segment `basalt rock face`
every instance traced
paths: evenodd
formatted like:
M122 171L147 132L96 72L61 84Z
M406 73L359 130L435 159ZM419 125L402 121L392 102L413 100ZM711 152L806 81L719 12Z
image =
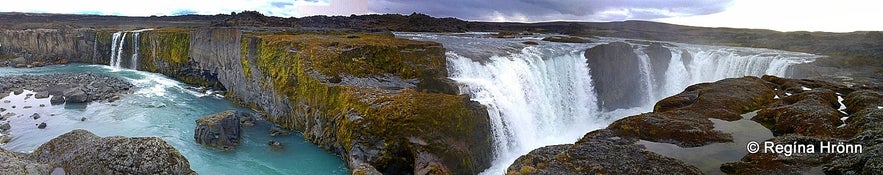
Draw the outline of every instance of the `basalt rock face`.
M116 136L112 137L99 137L85 130L74 130L49 141L37 148L31 156L36 160L52 165L63 168L66 173L75 174L196 174L190 168L188 160L174 148L161 139L153 137L140 137L128 138Z
M611 110L621 108L637 107L645 100L642 94L646 94L644 89L641 84L640 66L639 59L633 50L630 44L619 42L615 42L610 44L600 45L586 50L585 55L592 79L595 86L595 90L598 94L600 107L605 110Z
M196 120L197 125L194 132L194 140L198 143L222 150L233 150L240 144L241 136L240 115L235 111L225 111L220 113L208 115Z
M31 64L34 62L39 62L51 64L54 63L79 62L88 63L100 63L95 51L96 45L96 38L97 32L92 29L74 29L63 28L59 29L38 29L16 30L0 30L0 64L5 62L3 55L24 58L20 62L24 64ZM0 65L1 66L14 66L15 62L6 62L10 65Z
M330 35L245 32L229 28L205 28L201 29L158 29L141 33L141 49L138 69L165 74L187 83L225 89L225 98L266 113L269 120L283 127L302 132L305 138L332 152L341 155L351 168L369 166L380 172L390 174L475 174L489 167L493 152L489 121L485 108L464 95L457 95L457 87L447 76L443 46L437 43L406 40L387 35L368 34Z
M656 87L661 87L663 82L665 81L664 77L667 70L668 70L669 64L672 58L672 55L670 50L659 43L651 43L649 46L643 49L643 52L648 55L653 79L655 79Z

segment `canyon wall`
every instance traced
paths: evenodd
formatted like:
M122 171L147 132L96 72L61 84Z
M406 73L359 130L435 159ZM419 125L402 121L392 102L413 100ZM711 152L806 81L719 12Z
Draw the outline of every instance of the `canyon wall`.
M227 91L226 98L264 113L266 118L283 127L301 131L306 139L342 157L355 172L377 171L390 174L476 174L488 167L493 156L492 141L486 109L466 96L456 94L457 88L450 79L446 78L445 49L438 43L399 39L387 34L291 34L246 32L229 28L172 29L165 28L139 32L139 38L132 33L120 35L119 50L111 54L114 41L112 36L116 31L87 29L45 29L0 31L0 52L7 56L0 61L21 57L28 62L63 63L71 62L109 64L111 55L118 54L122 65L136 65L123 67L164 74L189 84Z

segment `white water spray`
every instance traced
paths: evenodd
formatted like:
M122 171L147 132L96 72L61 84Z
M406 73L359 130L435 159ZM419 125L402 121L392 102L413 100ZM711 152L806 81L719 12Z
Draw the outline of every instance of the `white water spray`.
M141 30L126 31L122 31L114 33L112 37L111 56L109 64L110 66L118 69L121 68L126 68L133 69L137 70L138 63L138 59L140 54L140 36L141 32L148 31L154 29L139 29ZM125 49L126 37L128 33L133 33L132 40L132 55L130 58L130 64L127 68L122 66L123 50Z

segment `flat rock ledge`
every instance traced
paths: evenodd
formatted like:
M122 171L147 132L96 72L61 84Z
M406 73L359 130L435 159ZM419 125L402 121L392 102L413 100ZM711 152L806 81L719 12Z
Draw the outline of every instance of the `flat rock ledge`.
M69 103L81 103L94 101L107 100L111 101L119 98L122 94L127 93L135 86L123 80L105 75L90 73L64 73L62 74L0 76L3 83L0 83L0 98L6 97L11 92L20 92L24 89L34 91L38 95L34 98L51 98L52 104Z
M194 138L197 143L217 149L226 151L233 150L240 144L241 130L240 117L242 114L232 110L222 112L205 116L196 120L197 125L194 132Z
M106 137L99 137L86 130L78 129L59 136L42 145L30 154L10 152L0 148L0 174L54 174L58 173L75 174L197 174L190 169L189 161L174 148L161 139L153 137L137 137L129 138L120 136Z

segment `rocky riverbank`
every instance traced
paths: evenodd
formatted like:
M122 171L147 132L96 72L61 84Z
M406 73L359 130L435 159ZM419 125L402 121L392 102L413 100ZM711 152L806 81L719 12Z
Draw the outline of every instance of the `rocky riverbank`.
M139 137L129 138L117 136L113 137L99 137L85 130L75 130L57 137L39 147L31 154L9 152L0 147L0 174L55 174L59 173L80 174L196 174L190 168L188 160L174 148L161 139L153 137Z
M28 90L36 92L35 98L39 99L46 98L51 98L52 104L69 103L81 103L94 101L107 100L112 101L120 98L120 96L128 92L134 85L119 79L103 75L89 73L77 74L69 74L26 75L6 76L0 77L4 81L0 86L0 98L8 96L11 92L16 95L21 94L24 90Z
M626 174L692 174L715 173L740 174L790 174L795 172L837 174L878 174L883 172L883 162L879 161L883 128L880 124L883 112L883 87L847 86L837 83L803 79L788 79L771 76L724 79L716 82L692 85L683 92L659 101L652 112L623 118L611 124L606 128L588 133L576 143L543 147L521 157L509 167L507 174L595 174L599 173ZM795 154L771 153L746 154L745 143L733 143L739 147L727 150L712 149L709 145L734 142L734 137L745 133L723 131L727 128L740 127L728 121L740 120L750 112L757 114L749 119L763 125L774 137L766 141L784 144L814 144L817 149L821 141L863 145L862 153L845 154L823 153L799 153ZM710 152L714 155L742 154L741 161L719 164L709 169L698 169L696 163L662 156L668 154L647 147L647 143L673 145L682 149L691 149L694 156L696 152ZM706 157L713 160L719 157Z

